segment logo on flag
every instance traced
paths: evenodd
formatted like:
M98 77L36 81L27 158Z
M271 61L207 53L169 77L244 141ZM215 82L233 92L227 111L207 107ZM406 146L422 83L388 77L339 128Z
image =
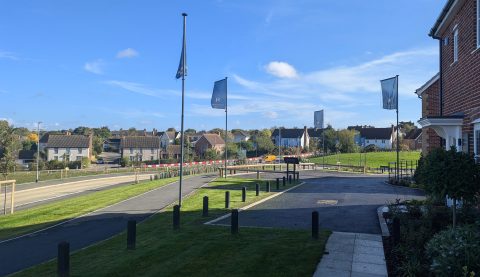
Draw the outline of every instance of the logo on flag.
M176 79L187 76L187 72L186 53L186 41L185 34L184 32L183 38L182 51L179 66L176 75ZM185 71L183 67L183 66L185 65Z
M214 85L213 92L211 100L211 104L212 108L217 109L226 109L227 105L227 78L223 79L215 82Z
M383 99L383 108L386 109L398 109L398 76L387 79L379 81L381 82L382 93Z
M324 127L324 110L319 110L321 111L315 111L314 114L314 127L317 129L323 129Z

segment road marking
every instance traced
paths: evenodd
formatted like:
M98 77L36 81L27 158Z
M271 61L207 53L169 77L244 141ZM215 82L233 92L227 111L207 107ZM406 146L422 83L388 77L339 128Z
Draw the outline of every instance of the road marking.
M317 204L324 205L336 205L338 202L338 200L319 200L318 199Z

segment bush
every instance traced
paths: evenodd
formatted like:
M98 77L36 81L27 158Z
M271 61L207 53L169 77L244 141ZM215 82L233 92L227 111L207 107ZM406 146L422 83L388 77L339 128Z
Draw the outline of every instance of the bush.
M364 148L364 152L376 152L380 151L380 148L377 146L373 144L372 144L370 145L369 145Z
M122 167L126 167L131 165L131 161L128 159L130 158L124 157L120 159L120 164Z
M470 271L479 272L480 270L480 234L477 226L470 225L466 225L461 227L448 229L438 233L426 244L426 252L431 261L431 270L439 276L461 276L465 271L464 266Z
M91 163L90 159L87 157L83 157L81 162L82 164L82 168L86 168L90 167Z

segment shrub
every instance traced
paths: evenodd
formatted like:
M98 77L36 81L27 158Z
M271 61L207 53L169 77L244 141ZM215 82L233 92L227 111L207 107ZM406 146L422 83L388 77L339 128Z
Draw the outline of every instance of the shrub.
M120 164L122 167L126 167L131 165L131 161L128 159L130 158L124 157L120 159Z
M369 145L364 148L364 152L376 152L380 151L380 148L377 146L373 144L371 144Z
M442 231L435 235L426 245L426 252L431 261L431 270L439 276L461 276L464 272L464 266L470 271L479 272L480 270L480 244L480 236L478 228L471 225L466 225L455 229L452 228Z

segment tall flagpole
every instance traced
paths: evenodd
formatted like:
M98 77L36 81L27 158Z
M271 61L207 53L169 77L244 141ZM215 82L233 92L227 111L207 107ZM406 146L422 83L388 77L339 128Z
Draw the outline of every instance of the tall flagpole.
M227 83L228 85L227 78L226 76L225 81L226 90L225 97L225 113L226 117L225 126L225 165L224 163L225 171L225 178L227 178L227 163L228 155L227 151L228 133L228 124L227 107L228 101L227 103L228 95L228 89Z
M187 13L182 13L183 19L183 35L182 58L183 56L182 63L182 97L181 120L181 159L180 166L179 189L179 196L178 205L181 206L182 198L182 188L183 174L184 152L184 94L185 84L186 62L186 19Z
M399 104L398 89L399 85L398 80L399 75L396 75L397 81L397 92L396 90L397 98L397 106L396 110L397 120L397 141L396 145L397 147L396 151L397 153L397 180L399 180L399 169L400 171L399 164L399 110L398 108Z

